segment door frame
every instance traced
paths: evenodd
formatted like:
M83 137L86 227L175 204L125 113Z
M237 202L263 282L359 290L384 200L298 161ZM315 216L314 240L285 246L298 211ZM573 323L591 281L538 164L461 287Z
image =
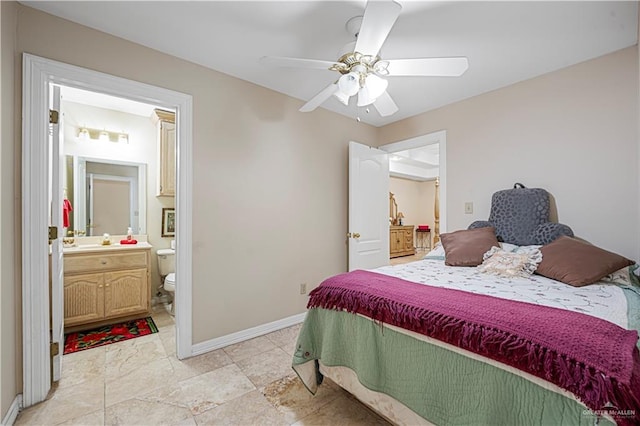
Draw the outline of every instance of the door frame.
M180 284L179 290L175 292L177 358L182 359L192 355L192 184L193 180L192 171L192 96L174 91L134 81L24 53L23 60L22 117L22 298L23 384L23 406L28 407L45 399L51 386L49 334L49 297L48 204L47 199L49 171L47 164L48 152L49 84L55 84L88 90L168 108L175 109L178 128L176 143L176 185L176 278Z
M387 152L392 153L439 143L439 209L440 215L439 230L440 234L445 233L447 229L447 198L446 194L447 182L447 170L446 166L447 162L446 147L446 130L442 130L400 141L379 146L378 148Z

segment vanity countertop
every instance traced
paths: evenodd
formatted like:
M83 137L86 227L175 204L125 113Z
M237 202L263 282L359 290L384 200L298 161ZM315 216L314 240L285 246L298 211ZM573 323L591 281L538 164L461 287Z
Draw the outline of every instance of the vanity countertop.
M108 245L104 245L99 242L102 238L92 237L87 237L85 241L80 242L73 246L67 247L63 247L63 253L77 253L100 252L119 250L152 249L152 245L147 242L145 237L139 239L136 235L134 238L138 240L138 244L122 244L114 242ZM112 236L112 241L120 241L120 237ZM122 239L126 238L125 235Z
M145 249L151 249L152 245L146 242L139 242L136 244L115 244L113 243L109 245L96 244L92 244L80 245L72 247L63 247L63 253L75 253L98 252L120 250Z

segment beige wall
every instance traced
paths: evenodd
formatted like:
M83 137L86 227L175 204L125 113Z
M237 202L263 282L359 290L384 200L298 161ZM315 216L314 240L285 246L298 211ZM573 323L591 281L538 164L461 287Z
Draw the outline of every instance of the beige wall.
M16 395L21 392L22 373L21 368L21 338L18 332L21 312L20 307L20 252L16 248L16 224L20 222L20 216L15 213L20 201L17 197L19 193L20 181L15 179L17 171L15 164L19 164L18 120L20 115L15 106L20 87L14 78L19 71L19 59L15 54L16 9L17 3L1 1L0 6L0 42L1 46L0 69L0 202L0 273L0 420L4 417Z
M349 139L375 143L376 129L324 110L305 115L298 112L301 102L272 91L26 7L19 6L17 50L190 94L193 98L194 123L193 156L194 203L193 216L193 343L200 342L300 313L305 310L306 296L299 295L299 283L306 282L311 290L323 277L346 270L347 174L347 146Z
M495 191L512 187L516 181L528 186L546 188L555 199L560 222L570 225L576 234L606 249L614 251L636 260L640 258L638 158L638 51L636 46L466 100L383 127L379 131L379 143L384 144L444 129L447 133L447 231L465 228L474 220L488 219L491 196ZM464 215L464 204L467 200L474 203L474 215Z

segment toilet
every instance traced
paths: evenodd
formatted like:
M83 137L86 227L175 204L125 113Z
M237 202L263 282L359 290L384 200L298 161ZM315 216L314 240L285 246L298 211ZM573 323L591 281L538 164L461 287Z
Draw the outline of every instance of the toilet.
M175 313L175 249L159 249L157 252L157 256L159 273L163 282L163 286L164 290L170 293L172 297L170 312L173 316Z

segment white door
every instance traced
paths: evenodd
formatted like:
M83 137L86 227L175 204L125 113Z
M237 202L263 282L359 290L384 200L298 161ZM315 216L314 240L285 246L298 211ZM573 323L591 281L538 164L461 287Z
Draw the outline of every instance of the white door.
M50 109L58 112L58 124L51 124L49 160L50 165L49 192L49 203L51 207L49 213L49 224L58 228L58 238L51 242L51 290L51 340L54 346L57 342L59 350L57 355L52 356L52 363L53 381L60 381L62 356L64 345L63 314L63 252L62 239L66 230L63 226L63 191L61 181L61 175L64 165L64 159L61 141L61 137L63 129L62 118L60 111L60 86L50 85Z
M349 142L349 219L348 236L349 270L375 268L389 264L389 219L388 215L389 185L389 164L387 152L355 142Z

